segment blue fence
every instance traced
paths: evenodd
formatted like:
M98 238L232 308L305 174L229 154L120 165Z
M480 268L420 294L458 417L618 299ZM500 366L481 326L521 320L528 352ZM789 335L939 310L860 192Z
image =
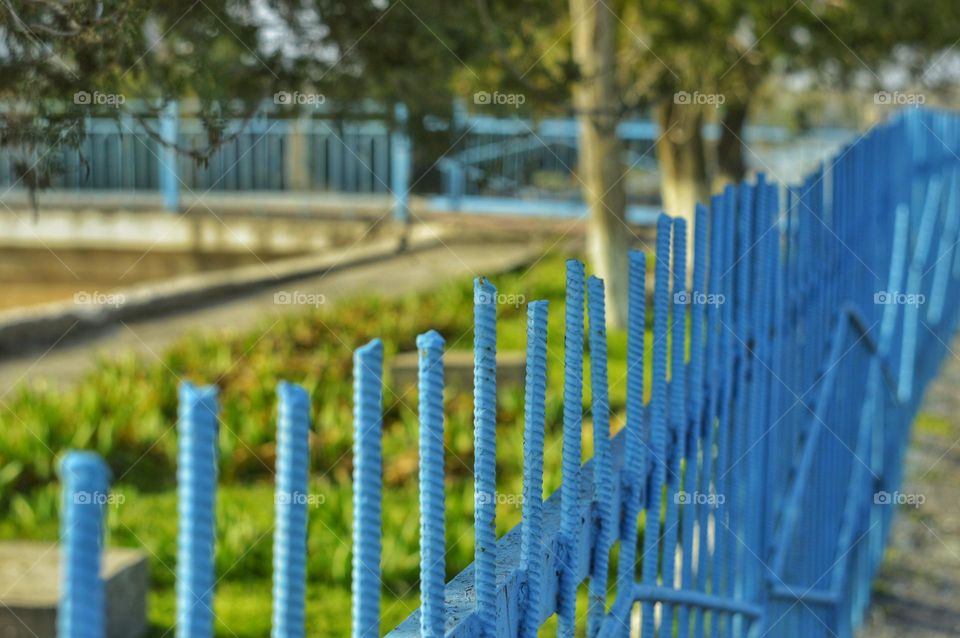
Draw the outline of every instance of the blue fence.
M166 209L178 210L181 192L312 192L385 197L401 219L407 214L411 189L425 198L429 210L536 216L575 217L587 214L576 172L578 160L577 123L573 118L532 120L469 114L460 106L450 124L434 120L430 127L445 151L434 158L422 150L414 160L414 148L404 126L407 111L399 104L392 125L383 111L370 110L363 118L339 119L321 108L297 117L279 117L269 105L253 119L228 121L221 135L226 140L204 163L166 148L157 138L176 143L182 149L204 149L210 144L205 129L197 118L180 113L173 102L163 117L139 121L130 116L89 118L85 123L86 136L79 147L54 150L63 170L52 178L51 188L69 190L160 192ZM636 119L623 122L618 129L623 145L628 218L635 223L656 223L658 180L654 147L660 132L654 121ZM777 148L790 148L790 153L773 153L761 162L773 164L781 174L796 174L798 164L807 165L853 134L843 129L817 129L818 144L800 143L780 126L747 126L742 135L754 154ZM13 154L0 148L0 187L12 188L19 184ZM706 125L703 135L711 141L719 136L719 125Z
M914 109L863 136L801 184L782 188L763 179L727 190L696 211L689 241L687 221L660 216L657 227L652 352L644 346L647 255L631 252L626 427L611 438L607 386L604 283L568 261L565 325L562 487L542 501L548 304L537 300L528 305L522 523L498 540L495 535L496 288L482 277L475 282L475 563L444 584L443 339L433 331L419 337L421 607L389 636L530 637L554 614L562 636L571 636L582 617L589 636L850 636L862 619L891 524L910 423L957 327L960 272L960 121L955 115ZM178 633L193 638L210 637L217 403L214 389L184 386L181 392ZM379 637L382 491L382 346L376 339L355 353L353 637ZM303 637L305 500L308 401L302 389L283 384L280 393L274 607L274 637ZM77 451L64 461L66 570L60 629L62 637L102 636L102 594L97 570L102 532L102 500L76 496L108 489L104 465L96 456ZM594 458L580 465L584 352L589 348ZM644 369L653 366L651 400L643 403ZM588 580L589 601L578 609L576 590Z
M163 147L147 129L164 138L175 139L183 149L202 149L208 146L207 134L198 119L187 117L176 122L169 135L163 135L164 120L147 120L145 126L131 117L91 118L86 121L86 136L78 149L63 148L57 151L63 170L53 181L52 188L74 190L160 191L165 166L169 166L183 188L199 192L262 191L302 190L306 191L371 194L387 193L390 182L390 161L391 139L387 123L381 120L342 122L326 119L283 119L264 115L245 121L231 121L222 133L228 140L203 164L187 156L174 154L169 159ZM0 185L8 187L17 182L12 155L0 152ZM291 164L294 159L298 162L295 170Z

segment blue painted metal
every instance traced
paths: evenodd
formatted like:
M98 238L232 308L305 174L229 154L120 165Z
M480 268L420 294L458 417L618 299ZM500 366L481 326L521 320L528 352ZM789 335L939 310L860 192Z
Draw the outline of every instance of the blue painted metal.
M213 386L196 386L184 381L179 387L178 450L177 484L178 488L178 523L176 579L177 638L210 638L213 634L213 599L215 580L214 550L215 546L215 493L217 470L219 433L217 391Z
M643 405L646 358L646 256L631 252L625 428L611 438L603 282L592 276L587 283L594 458L581 465L585 267L568 261L565 327L562 486L542 500L547 346L547 302L529 304L522 523L497 541L494 531L496 436L496 288L484 278L475 282L475 317L476 561L444 585L443 340L435 331L420 336L421 607L389 636L530 637L555 613L560 635L571 636L577 627L576 589L589 578L586 635L626 637L639 619L640 636L721 636L850 637L862 621L895 510L889 499L899 489L911 421L960 321L960 254L955 245L960 229L960 121L954 116L915 108L867 134L801 183L782 189L764 178L729 188L695 211L691 281L688 288L686 221L661 215L657 222L650 403ZM216 390L183 384L180 399L180 534L178 540L178 635L202 638L212 632L213 508L216 467ZM354 638L380 635L382 344L375 340L355 353ZM278 539L277 586L286 581L286 604L278 593L274 635L302 635L300 509L279 510ZM302 443L308 423L306 394L292 386L282 387L278 493L306 486ZM90 581L97 562L75 560L99 552L102 510L79 509L66 504L68 572ZM74 610L95 585L66 587L62 609ZM613 604L607 609L610 555L619 550ZM71 537L69 521L83 519L86 532ZM81 489L65 476L65 498ZM105 493L107 479L96 471L91 474Z
M72 451L65 455L60 467L60 474L63 485L63 494L61 528L61 593L57 616L57 634L59 638L106 638L106 607L104 585L101 575L101 558L104 536L104 514L110 487L110 470L96 453Z
M273 583L272 638L302 638L305 633L307 522L309 457L308 448L310 425L310 404L308 392L302 387L282 381L278 386L279 403L275 505L276 511L273 546Z
M477 605L484 636L494 636L496 627L496 530L495 526L496 504L496 316L497 290L491 283L481 277L474 280L474 416L475 463L474 474L475 518L475 554Z
M610 552L614 541L612 511L612 475L610 441L610 410L608 394L607 363L607 340L604 287L603 281L595 276L588 278L589 340L594 458L594 495L596 513L594 525L598 529L593 547L592 565L590 577L590 597L588 611L588 633L593 636L598 632L606 612L607 583L609 572Z
M382 387L383 345L379 339L375 339L354 352L354 457L353 480L354 487L353 510L354 514L352 580L352 638L380 638L381 546L382 520Z
M718 406L716 439L718 450L717 454L716 487L717 493L725 495L731 492L732 477L729 470L735 459L731 444L731 423L733 419L733 404L736 356L735 352L736 336L734 330L734 295L737 277L735 272L736 256L735 240L736 236L736 189L729 185L723 193L720 220L722 227L721 240L728 260L721 268L722 293L732 302L723 305L722 316L718 319L721 345L721 361L724 367L721 376L723 394ZM730 510L725 499L719 503L714 518L715 545L713 555L713 576L716 590L725 596L731 597L731 564L729 547L734 541L729 524ZM713 614L711 626L711 637L720 636L721 628L727 629L728 616Z
M710 368L705 380L706 403L704 407L702 429L694 422L694 435L701 439L701 454L697 491L702 494L716 493L717 481L714 475L714 446L716 427L714 421L717 416L720 398L721 380L719 351L721 338L727 332L721 328L719 308L726 299L719 296L708 306L706 332L706 359ZM696 590L703 592L709 591L717 593L719 586L716 564L711 562L709 549L711 538L709 533L710 525L714 525L713 541L716 548L719 509L715 507L698 506L698 516ZM710 223L709 274L709 293L721 296L721 270L725 267L724 238L719 218L724 214L724 197L717 195L712 198L713 218ZM701 638L705 635L707 617L704 608L694 608L694 635ZM695 247L698 257L705 254L705 248L698 240ZM698 215L697 230L706 225ZM718 625L714 618L713 626Z
M650 424L649 451L651 458L649 485L647 492L641 581L644 586L653 587L658 584L659 566L659 546L661 539L660 518L667 467L667 391L668 321L671 266L670 262L671 218L661 214L657 227L654 304L653 384L650 405ZM645 599L641 611L641 636L652 636L655 630L654 599Z
M561 510L560 533L562 543L558 559L561 573L558 606L558 634L571 638L575 632L576 615L576 592L578 584L579 561L578 542L583 521L580 514L581 480L581 429L582 425L584 292L584 265L577 260L567 260L567 278L565 316L564 360L563 433L562 463L563 467L563 481L561 489Z
M181 147L206 148L208 135L188 103L170 102L156 120L141 124L125 113L116 118L89 118L85 123L86 138L79 149L60 150L64 171L53 178L53 189L157 192L165 210L180 210L182 191L199 193L240 191L337 193L362 196L364 205L379 204L401 223L410 221L410 191L414 182L413 143L408 132L408 111L402 104L394 105L391 119L382 107L366 106L362 118L345 120L323 107L281 116L268 104L253 119L227 121L223 133L228 141L213 152L206 163L196 163L158 142L156 138L178 142ZM528 217L583 217L587 215L574 168L578 165L576 123L573 118L535 121L470 114L458 103L451 127L457 144L442 159L428 162L428 171L415 179L427 209L490 215L504 214ZM628 120L617 126L630 166L642 170L656 170L654 144L661 132L652 120ZM848 130L819 129L810 133L814 147L763 159L791 172L811 154L823 154L857 132ZM789 133L781 127L747 126L743 136L747 143L762 142L791 149ZM638 197L628 201L626 219L634 224L654 225L659 210ZM14 187L19 177L0 151L0 185ZM703 133L709 140L718 137L719 126L706 125ZM549 187L538 177L546 173L554 175ZM435 192L427 186L442 181Z
M520 217L574 219L586 217L588 209L585 203L581 201L538 199L531 200L487 195L458 196L452 195L430 195L425 198L429 209L436 212L447 212L454 211L479 215L500 216L516 216ZM660 212L659 207L642 204L631 204L626 207L625 218L628 223L640 225L654 225Z
M395 221L403 223L409 222L410 213L409 206L409 197L412 163L412 148L410 139L406 129L409 115L406 106L402 104L397 104L395 110L396 130L390 135L391 157L390 187L393 199L392 210Z
M640 251L630 251L629 256L629 289L627 367L626 436L626 462L621 481L624 486L624 504L623 527L620 533L621 543L618 565L617 591L636 579L636 554L638 535L638 517L645 494L644 485L647 476L648 454L647 434L644 428L643 396L644 392L646 279L646 254ZM618 619L625 624L628 619L622 616Z
M701 428L703 398L704 326L707 299L706 294L707 227L708 213L704 206L698 204L695 211L693 289L687 300L690 305L690 354L688 390L690 407L683 433L685 450L682 493L685 501L692 501L690 495L695 494L698 480L704 478L697 472L702 465L699 461L698 453L705 457L713 451L707 448L698 449L700 440L705 440ZM682 514L682 546L685 550L693 547L695 522L705 519L701 512L706 512L706 504L689 502ZM681 589L690 590L693 586L693 551L683 551L681 556L680 585ZM681 604L677 612L678 638L688 638L690 625L690 607Z
M667 467L664 527L662 535L662 560L661 581L666 588L674 588L677 541L679 530L679 505L687 499L681 492L682 461L686 454L685 450L687 422L686 407L686 374L685 357L687 301L690 301L686 285L686 220L677 217L673 222L673 256L672 269L673 281L672 312L670 320L670 362L671 376L669 388L668 425L668 451L664 457ZM673 606L670 601L662 601L660 627L672 627L674 623Z
M938 175L932 175L926 190L925 202L916 237L916 247L910 264L904 292L908 295L922 295L921 280L927 273L926 268L929 257L929 253L934 237L934 229L940 216L942 187L942 178ZM914 361L917 351L917 338L910 338L904 344L899 374L900 399L905 402L913 394L914 372ZM904 334L915 337L919 329L920 303L905 304Z
M522 532L520 554L520 565L527 587L527 599L519 611L520 620L518 635L524 638L536 638L541 620L543 551L542 535L543 517L543 461L545 418L547 325L548 301L533 301L528 307L527 342L527 362L525 392L523 490L522 521Z
M178 168L178 154L175 147L179 140L179 104L175 101L169 101L159 116L159 136L163 143L158 150L159 183L164 209L173 212L178 212L180 204L180 178Z
M420 461L420 569L422 614L421 619L421 634L426 638L441 638L444 634L445 533L444 444L443 390L444 386L443 354L444 340L435 330L417 336L417 346L419 353L419 414L420 428L419 439Z
M438 164L443 177L443 197L434 199L433 205L446 210L496 212L501 209L517 214L585 214L575 169L578 163L577 125L574 119L546 119L535 121L519 118L502 118L461 113L457 118L453 135L457 143ZM633 169L651 171L656 169L655 143L662 133L655 122L644 120L631 120L620 122L617 131L629 166ZM811 156L826 156L839 142L857 135L851 131L821 129L804 140L802 149L793 153L779 153L764 157L760 163L775 162L781 171L799 174L804 163ZM759 141L793 150L798 144L790 145L790 134L781 127L747 126L743 137L749 145ZM714 124L703 126L705 139L718 139L721 128ZM644 208L642 200L631 197L627 209ZM544 174L554 175L553 185L546 186L537 177ZM643 223L654 224L657 216L645 212Z
M953 261L952 257L957 244L958 230L960 226L960 175L955 168L949 177L948 190L945 214L946 218L938 247L937 260L934 264L934 280L932 286L933 293L928 317L929 321L936 324L940 322L947 293L948 279Z

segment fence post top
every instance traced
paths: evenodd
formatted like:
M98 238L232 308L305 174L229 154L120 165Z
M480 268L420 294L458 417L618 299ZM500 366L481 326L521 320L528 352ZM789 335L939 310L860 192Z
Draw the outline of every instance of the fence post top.
M487 278L483 276L479 276L474 279L474 287L481 290L485 292L496 292L496 288L491 281Z
M528 312L538 310L542 312L546 310L549 306L549 301L544 299L534 300L527 304Z
M300 385L284 380L280 380L277 385L277 393L283 400L308 400L309 395L306 389Z
M360 357L372 356L381 353L383 348L382 342L380 338L375 338L367 343L359 347L355 351L355 356Z
M416 343L418 350L442 350L445 344L444 338L435 330L431 330L417 336Z
M189 381L182 381L179 387L179 393L181 401L188 402L198 402L214 400L218 397L219 391L216 385L196 385Z
M98 482L107 483L111 478L111 471L106 463L99 454L90 451L70 450L63 458L60 464L60 474L63 479L85 479Z

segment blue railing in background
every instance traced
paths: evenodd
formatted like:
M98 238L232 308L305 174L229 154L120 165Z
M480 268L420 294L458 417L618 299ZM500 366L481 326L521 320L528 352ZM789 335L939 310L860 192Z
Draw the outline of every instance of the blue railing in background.
M657 223L652 353L644 347L647 255L631 252L626 427L610 438L603 283L576 261L568 261L565 326L562 487L543 502L547 305L542 300L528 304L522 523L498 540L493 532L495 511L496 288L484 278L475 282L476 562L444 585L443 340L433 331L420 336L421 608L389 636L531 637L550 616L558 615L558 634L570 637L584 612L589 636L723 636L850 637L862 619L892 520L910 426L926 386L936 373L957 324L960 274L960 118L946 113L912 109L856 141L800 185L781 188L762 179L725 190L693 216L692 259L687 260L687 221L661 216ZM177 631L194 638L211 636L212 528L216 448L215 390L185 386L181 393L180 548ZM380 636L382 502L382 346L376 339L355 354L353 637ZM76 496L108 489L104 465L94 454L74 452L63 462L65 567L60 636L101 636L103 606L98 565L102 534L103 500ZM302 392L288 385L281 386L274 637L303 637L305 501L282 496L303 487L309 417ZM580 466L584 349L589 348L595 458ZM653 365L651 400L643 405L644 368ZM587 609L578 609L577 589L589 578Z
M398 218L406 217L411 189L425 197L429 210L534 216L576 217L586 214L577 173L577 124L574 119L549 118L536 121L466 113L462 106L455 109L456 117L434 134L447 136L447 147L439 157L421 157L414 167L412 143L402 124L408 117L405 107L398 105L392 126L381 112L368 112L365 119L335 119L322 108L298 117L279 118L269 107L248 121L231 120L221 134L226 141L203 163L176 152L157 141L175 142L182 149L204 149L210 144L200 120L178 111L176 103L171 103L161 117L141 122L126 114L114 118L90 118L85 122L86 136L78 149L56 149L63 170L53 178L52 188L67 190L160 192L165 209L178 210L181 193L234 192L312 192L385 197ZM799 139L780 126L747 126L742 137L751 150L746 162L769 168L787 179L824 158L854 132L841 129L819 129ZM638 223L655 223L659 186L654 147L660 133L656 124L648 120L623 121L617 130L623 143L628 219ZM5 150L0 153L0 187L12 188L19 184L12 154ZM703 134L711 140L719 136L718 125L707 125Z
M63 170L53 181L52 187L69 190L160 191L165 166L172 160L173 171L183 188L198 191L276 191L293 190L372 194L386 194L390 183L390 136L387 124L380 120L341 122L324 119L287 119L259 116L247 121L232 121L221 134L228 140L203 164L186 155L167 155L156 136L175 140L183 149L204 149L210 144L199 120L187 116L164 130L169 120L147 120L145 125L126 115L117 119L91 118L86 121L86 136L79 148L57 150ZM12 154L0 152L0 186L7 187L16 183ZM296 154L299 165L291 167L291 154Z

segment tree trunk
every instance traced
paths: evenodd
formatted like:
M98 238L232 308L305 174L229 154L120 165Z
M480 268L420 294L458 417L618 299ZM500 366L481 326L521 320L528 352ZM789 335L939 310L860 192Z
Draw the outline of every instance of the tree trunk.
M668 214L692 220L696 203L709 204L710 189L706 167L705 146L702 133L704 119L702 107L694 104L678 104L672 98L661 102L657 112L661 133L656 149L661 180L662 207Z
M615 328L625 327L627 319L628 290L627 253L630 233L625 217L624 165L622 159L622 146L617 134L619 119L619 104L616 80L615 17L605 5L587 0L570 0L573 52L580 78L573 86L573 99L578 119L579 172L584 198L588 208L587 242L589 259L593 270L605 283L607 326Z
M744 159L744 147L743 143L744 129L748 111L748 104L743 101L726 105L726 111L721 121L720 137L717 146L717 172L714 181L714 192L719 191L728 184L736 184L746 178L746 167Z

